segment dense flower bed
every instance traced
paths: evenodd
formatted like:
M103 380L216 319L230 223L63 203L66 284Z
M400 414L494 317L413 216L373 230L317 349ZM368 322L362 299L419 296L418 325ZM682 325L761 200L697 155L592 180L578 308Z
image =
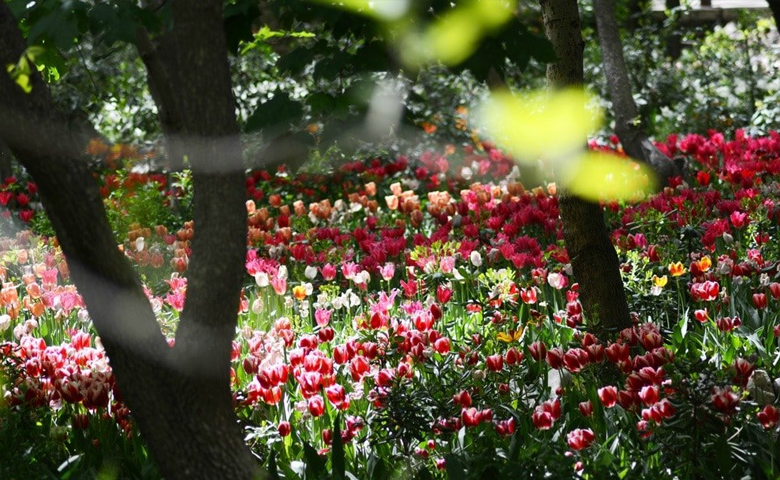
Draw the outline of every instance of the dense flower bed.
M752 139L739 132L733 141L713 131L709 136L671 137L660 147L688 161L687 175L640 204L605 204L634 316L634 327L600 338L588 333L561 233L555 184L526 190L509 160L490 145L426 154L418 158L380 158L349 163L327 177L292 177L284 173L255 172L248 177L246 279L233 354L233 388L236 409L252 448L268 468L291 478L348 472L358 478L430 477L475 478L486 476L611 478L721 476L775 477L780 469L777 447L778 314L780 248L777 243L780 134ZM16 442L8 427L29 429L20 463L63 471L111 471L129 477L154 477L128 410L115 388L109 364L79 295L68 282L68 268L54 240L24 231L0 241L3 285L0 295L0 359L5 377L0 445ZM189 245L197 227L174 213L189 202L187 176L142 175L120 170L101 175L107 204L117 217L131 217L121 248L138 267L162 329L172 338L186 295ZM35 216L34 185L22 193L17 180L5 184L26 218ZM137 197L158 199L161 209L140 211ZM46 464L40 444L64 463Z

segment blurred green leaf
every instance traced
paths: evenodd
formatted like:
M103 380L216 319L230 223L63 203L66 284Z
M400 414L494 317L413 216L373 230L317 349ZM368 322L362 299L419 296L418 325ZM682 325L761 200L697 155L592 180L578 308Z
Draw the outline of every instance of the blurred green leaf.
M587 135L595 130L601 124L601 114L588 109L589 97L582 89L569 89L549 94L545 91L537 91L529 94L517 95L505 90L494 93L482 107L478 116L489 137L508 150L519 162L526 163L536 162L540 158L556 161L564 160L578 153L584 148Z
M410 0L382 0L378 1L362 0L341 0L337 2L332 0L311 0L316 2L338 7L379 20L388 21L396 20L405 15L411 3Z
M654 188L652 171L644 165L624 157L600 152L588 152L580 157L569 161L565 169L565 173L561 180L564 187L574 194L585 199L593 201L624 200L639 200L650 194Z

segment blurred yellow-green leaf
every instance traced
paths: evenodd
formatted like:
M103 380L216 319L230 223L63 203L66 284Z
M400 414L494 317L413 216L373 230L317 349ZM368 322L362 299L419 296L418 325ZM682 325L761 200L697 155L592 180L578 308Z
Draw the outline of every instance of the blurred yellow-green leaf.
M423 31L408 31L402 38L402 58L407 65L416 66L437 61L447 65L457 65L473 54L484 36L511 19L517 4L517 0L472 0L453 9L440 17Z
M563 186L571 193L587 200L596 201L636 201L644 198L655 190L656 183L655 174L645 165L625 157L602 152L587 152L567 162L567 166L558 176Z
M590 97L586 92L580 89L567 89L556 92L539 91L528 94L516 95L506 91L497 92L491 95L480 111L479 120L489 137L513 155L519 162L530 163L541 159L558 162L577 154L584 148L587 136L597 129L601 122L601 113L588 108Z
M334 6L353 11L357 13L378 19L384 21L391 21L396 20L404 16L408 10L410 5L410 0L316 0L312 0L314 1Z
M32 85L31 84L29 75L21 73L15 76L15 82L23 89L25 93L30 93L32 89Z

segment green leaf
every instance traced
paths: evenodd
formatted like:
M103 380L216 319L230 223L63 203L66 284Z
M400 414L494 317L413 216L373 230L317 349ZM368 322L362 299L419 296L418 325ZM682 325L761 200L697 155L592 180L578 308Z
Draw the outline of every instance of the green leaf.
M341 418L340 414L336 416L333 424L332 435L332 454L331 458L332 468L332 478L335 480L345 480L345 456L344 447L342 443L341 436L340 422Z
M272 448L269 455L268 466L268 470L271 480L279 480L278 470L276 462L276 451Z
M302 73L305 68L315 60L316 51L314 47L298 47L281 57L277 63L277 68L281 74L286 74L297 75Z
M303 442L304 453L304 457L306 461L306 468L305 472L306 478L308 480L323 478L327 477L327 471L325 462L319 455L315 449L307 442Z
M453 454L450 454L445 457L446 463L446 468L447 476L449 480L466 480L466 471L464 466L462 462L459 457Z
M369 478L372 480L384 480L389 478L389 472L382 457L378 455L372 451L369 457L368 464L368 468Z
M15 83L21 87L25 93L30 93L32 89L32 84L31 84L29 75L21 73L15 76Z
M284 126L285 129L288 124L301 118L303 111L301 103L296 100L292 100L287 93L280 92L277 90L273 98L257 107L255 111L247 120L245 127L245 132L248 133L261 130L271 126Z
M128 6L120 6L107 3L97 3L88 13L88 17L90 21L90 29L94 35L99 36L102 42L109 46L119 42L134 44L136 40L138 26L132 9Z
M257 6L258 2L250 0L240 0L235 2L226 4L223 13L224 28L229 52L237 52L242 42L251 42L254 36L252 31L255 20L260 16L260 11Z

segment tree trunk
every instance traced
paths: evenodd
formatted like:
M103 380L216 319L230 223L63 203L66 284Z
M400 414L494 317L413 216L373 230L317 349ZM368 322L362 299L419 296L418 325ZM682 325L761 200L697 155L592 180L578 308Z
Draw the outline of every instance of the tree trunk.
M13 174L11 152L8 146L0 139L0 182L2 182Z
M780 29L780 0L766 0L771 10L774 19L776 24L776 28Z
M669 178L679 174L673 162L655 147L641 127L636 105L633 99L614 10L614 0L594 0L593 4L606 77L615 117L615 131L628 155L648 165L656 174L662 183L666 183Z
M179 57L188 66L191 85L180 92L192 117L185 131L199 140L185 146L197 170L195 220L198 232L194 241L188 297L174 348L168 346L136 274L116 244L97 188L85 158L83 137L71 130L54 107L46 85L38 74L31 76L32 92L26 95L8 75L0 75L0 137L37 182L40 194L70 268L72 279L82 295L108 355L118 385L165 479L255 478L261 473L242 437L233 408L229 382L230 347L236 324L245 240L244 186L242 174L235 167L240 155L227 73L227 58L221 26L221 2L209 1L174 3L175 31L186 47ZM0 65L18 62L26 44L7 5L0 2Z
M676 60L679 58L682 52L682 35L678 22L676 22L671 28L673 29L668 34L665 40L666 42L666 53L671 59ZM680 0L666 0L665 5L665 9L670 10L680 7Z
M563 223L564 241L571 260L574 276L579 283L583 308L591 327L599 331L609 331L622 329L631 326L629 311L620 272L617 254L609 238L602 209L599 204L588 202L563 192L559 201L560 213ZM547 77L550 87L582 86L583 81L583 48L577 0L540 0L546 33L553 46L558 57L558 62L548 65Z

